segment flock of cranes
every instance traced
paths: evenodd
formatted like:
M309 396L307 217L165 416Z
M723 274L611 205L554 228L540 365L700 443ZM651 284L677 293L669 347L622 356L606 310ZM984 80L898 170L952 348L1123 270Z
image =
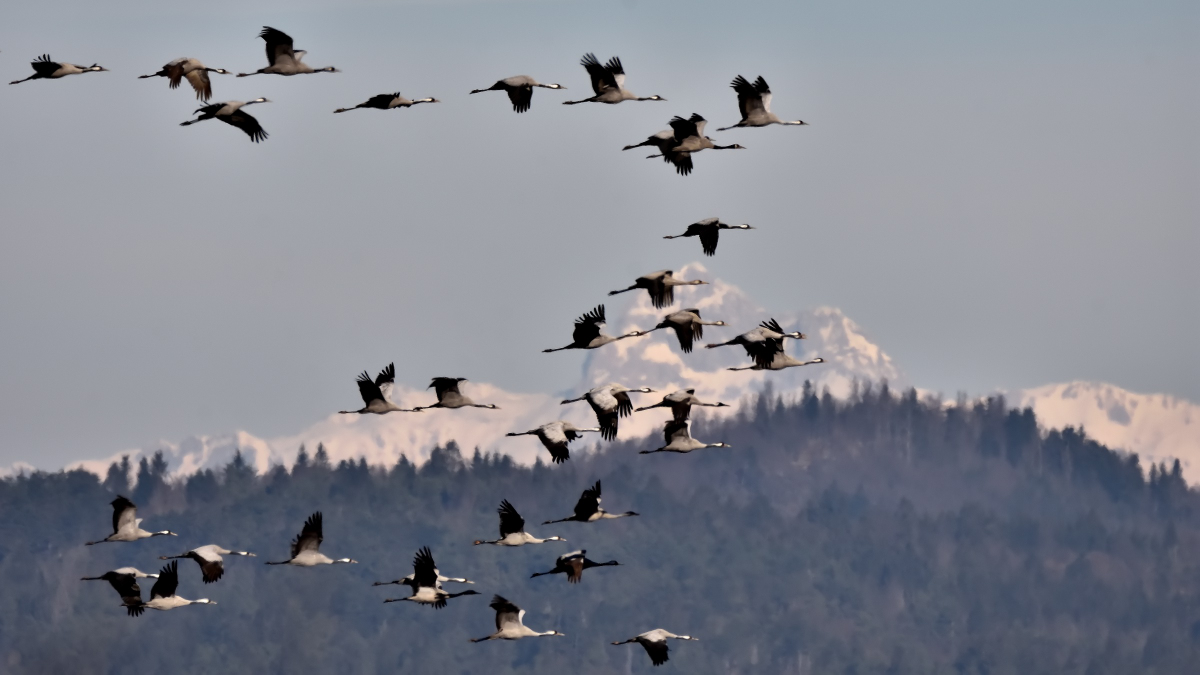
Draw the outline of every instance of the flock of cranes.
M208 67L197 58L181 57L168 62L158 72L138 78L166 77L173 90L186 79L203 105L194 112L199 117L180 123L185 126L209 119L216 119L242 130L255 144L269 137L258 120L244 109L249 105L270 102L265 96L243 101L208 102L213 96L210 74L233 74L228 69ZM660 157L673 166L678 174L686 176L694 170L692 154L705 150L744 149L740 144L717 145L705 132L707 120L694 112L689 117L675 116L668 123L670 128L650 136L642 142L625 146L624 150L649 146L658 151L646 158ZM591 52L579 61L588 75L594 95L583 99L562 101L565 106L586 103L616 104L628 101L667 101L660 95L639 97L625 87L626 73L620 58L614 55L604 64ZM303 61L306 51L295 49L293 38L280 30L265 25L258 36L264 41L268 65L249 73L237 73L238 78L259 74L292 75L342 72L333 66L314 68ZM738 74L730 85L736 91L741 119L734 124L716 131L773 125L807 125L803 120L785 121L770 111L772 92L761 75L752 83ZM533 88L562 90L567 88L557 83L543 84L525 74L498 80L488 88L471 90L470 94L492 91L505 91L516 113L525 113L532 107ZM66 76L108 70L98 65L84 66L55 61L47 54L32 61L33 75L9 83L14 84L37 79L59 79ZM432 97L409 99L398 92L375 95L353 107L335 109L334 114L359 109L388 110L441 101ZM715 233L705 243L706 254L715 249Z
M686 453L705 448L729 448L726 442L705 443L690 436L689 420L692 407L728 407L726 403L702 401L691 388L665 394L659 402L635 408L630 395L655 393L650 387L631 388L607 382L561 404L586 401L596 416L597 426L584 428L562 420L551 421L530 430L509 432L508 437L536 435L556 465L570 460L569 444L589 432L597 432L606 442L617 439L620 418L644 411L667 407L672 415L663 426L663 445L640 453ZM195 604L217 604L208 598L191 600L175 595L179 583L178 558L197 562L204 585L222 580L227 557L255 557L254 553L209 544L159 559L169 561L156 575L125 566L85 580L106 580L117 592L129 616L140 616L146 608L164 611ZM195 58L178 58L144 78L165 77L173 90L186 80L203 104L183 126L213 118L239 128L256 143L267 138L267 132L245 108L270 101L266 98L208 103L213 94L210 74L231 74L229 70L208 67ZM704 319L696 307L668 312L654 327L615 335L605 334L605 307L602 303L575 320L571 344L542 351L588 350L662 329L671 330L685 355L704 337L704 327L726 327L726 321ZM356 380L364 407L339 413L364 415L468 408L499 409L496 404L476 402L461 392L463 377L433 377L429 386L436 394L436 402L404 408L391 400L397 370L390 363L373 378L364 370ZM623 149L651 147L683 176L692 173L692 154L709 149L743 149L739 144L719 145L704 133L708 122L699 114L671 119L668 129ZM706 348L741 345L752 364L728 370L778 370L824 362L819 358L803 361L786 354L784 341L806 339L800 331L787 331L772 318L725 342L704 344ZM442 587L444 583L475 584L467 578L442 576L427 545L415 553L412 573L392 581L374 582L374 586L408 586L408 596L383 599L384 603L409 602L441 609L452 599L480 594L473 589L451 592ZM580 62L588 74L594 96L562 102L567 105L667 100L659 95L640 97L626 88L626 73L619 56L603 63L589 52ZM334 67L313 68L303 61L306 51L295 49L291 36L266 26L258 36L265 42L268 65L238 78L259 74L291 75L340 72ZM771 90L762 76L752 83L739 75L733 80L742 119L725 129L806 124L801 120L785 121L770 112ZM310 567L358 562L350 557L332 558L323 553L323 514L318 510L305 521L286 559L265 564ZM676 288L709 284L703 279L677 279L673 270L660 270L638 277L630 286L611 291L609 296L644 289L656 310L674 305ZM536 631L523 624L525 611L499 594L489 604L495 615L496 632L472 642L563 635L558 630ZM473 542L511 548L566 540L558 535L539 538L526 531L526 521L506 498L499 505L499 538ZM168 530L142 530L134 503L120 495L112 501L112 534L87 545L178 535ZM545 84L523 75L503 79L469 94L498 91L506 92L516 113L530 110L534 88L567 89L562 84ZM638 516L637 512L610 513L601 508L600 480L584 490L571 515L542 523L589 522ZM530 578L563 573L571 584L580 583L585 569L621 566L618 561L595 562L582 549L557 556L551 570L534 572ZM749 224L731 225L711 217L689 225L684 233L663 238L698 237L705 255L715 256L721 230L754 230ZM107 70L98 65L84 66L52 61L46 54L31 63L35 74L11 84ZM655 666L668 661L667 639L697 640L656 628L615 644L641 643ZM387 110L440 101L431 97L411 100L397 93L376 95L353 107L335 109L335 113L368 108ZM143 599L138 579L155 578L148 601Z

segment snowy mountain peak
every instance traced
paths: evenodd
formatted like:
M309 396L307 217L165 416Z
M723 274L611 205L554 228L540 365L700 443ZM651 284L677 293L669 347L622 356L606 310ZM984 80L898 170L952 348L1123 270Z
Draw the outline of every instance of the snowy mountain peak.
M655 309L641 290L608 301L609 334L652 329L668 312L695 307L707 321L724 320L726 326L707 326L691 353L683 353L672 330L656 330L648 335L626 339L587 353L581 380L567 390L576 396L597 385L615 381L630 387L651 387L657 394L635 394L635 405L657 401L663 393L692 387L701 398L735 405L771 383L775 392L786 397L799 394L806 379L840 397L848 395L855 380L888 380L896 390L912 383L861 327L835 307L765 310L738 287L716 278L699 262L676 269L678 279L705 279L710 284L676 289L676 302L668 309ZM587 427L595 420L587 404L560 405L560 396L512 393L490 384L471 382L470 396L498 404L501 409L430 410L418 413L397 412L382 416L332 414L296 434L265 440L243 431L225 435L193 437L178 443L159 443L147 451L162 449L174 474L224 466L239 449L260 472L275 464L291 465L301 444L312 450L323 443L332 461L364 457L371 464L394 464L402 455L419 465L435 446L454 440L467 452L476 448L508 454L518 461L529 464L546 453L532 437L505 438L506 432L531 430L550 420L565 419ZM1032 407L1046 427L1082 426L1090 436L1110 446L1136 452L1152 461L1182 460L1190 481L1200 481L1200 407L1172 396L1136 394L1105 383L1072 382L1007 393L1012 404ZM750 364L740 345L705 349L704 344L728 341L772 317L787 330L806 333L806 340L787 340L787 352L799 358L823 357L826 363L774 372L731 371L727 368ZM659 431L664 416L646 411L621 420L620 437L635 438ZM109 463L124 454L139 455L139 450L74 465L103 475ZM392 393L393 400L427 399L427 392L398 384Z

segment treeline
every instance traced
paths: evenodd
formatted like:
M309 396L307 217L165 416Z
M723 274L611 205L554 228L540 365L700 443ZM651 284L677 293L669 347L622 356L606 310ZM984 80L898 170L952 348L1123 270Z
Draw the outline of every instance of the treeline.
M103 479L82 471L35 474L0 480L0 671L11 673L311 672L532 673L651 672L641 648L607 644L659 626L702 639L673 646L671 661L661 669L698 673L1074 673L1190 673L1200 655L1200 495L1186 486L1179 465L1147 467L1072 430L1044 432L1030 410L1011 409L1000 399L948 405L882 386L861 385L847 401L808 388L797 401L782 401L768 390L737 414L697 419L694 436L735 445L681 456L635 454L658 439L619 442L576 455L567 465L523 467L504 457L440 448L419 469L405 459L390 468L329 460L323 448L301 449L295 465L258 475L239 456L224 468L171 481L162 457L112 466ZM181 560L181 596L212 598L219 603L127 618L111 588L77 579L128 564L156 572L163 556L208 543L257 552L259 558L227 560L225 579L204 587L195 563ZM381 601L406 589L369 585L408 574L414 551L429 544L443 573L474 579L483 596L459 598L442 610ZM312 570L266 567L260 562L283 559L304 518L315 509L325 512L325 553L361 562ZM472 645L467 640L493 631L489 594L498 592L528 610L527 625L566 632L564 637ZM147 528L181 533L130 544L81 545L107 534L113 493L134 498ZM502 549L470 544L497 535L496 505L510 499L537 536L564 535L569 543ZM641 512L640 517L590 524L538 525L569 514L582 488L601 478L607 510ZM555 555L579 548L622 566L589 571L579 586L556 577L527 578L552 566Z

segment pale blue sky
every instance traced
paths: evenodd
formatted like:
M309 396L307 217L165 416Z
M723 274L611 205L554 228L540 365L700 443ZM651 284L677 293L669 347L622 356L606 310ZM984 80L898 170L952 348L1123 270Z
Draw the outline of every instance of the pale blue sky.
M402 380L421 385L432 375L460 375L521 391L556 391L575 383L583 356L539 353L569 336L570 320L640 273L698 259L698 245L658 238L710 214L761 228L704 263L769 308L841 307L924 388L977 393L1081 378L1200 400L1199 234L1199 10L1193 2L832 3L586 2L209 2L200 10L154 2L6 2L0 27L2 80L23 78L39 53L113 71L0 89L0 465L20 460L47 467L186 435L244 428L261 435L285 434L355 402L354 374L395 360ZM239 72L265 65L258 29L265 23L290 33L313 66L336 65L341 75L214 77L214 100L271 98L252 110L272 137L259 146L218 121L181 129L195 107L189 91L135 78L182 54ZM729 131L719 137L749 150L699 155L690 178L621 148L663 128L670 116L701 112L716 128L736 121L736 100L727 83L737 74L769 79L777 114L812 126ZM669 102L563 107L559 101L589 95L580 55L622 56L631 90ZM502 93L466 94L515 73L566 85L568 92L536 90L531 113L514 115ZM394 90L444 103L396 111L330 112Z

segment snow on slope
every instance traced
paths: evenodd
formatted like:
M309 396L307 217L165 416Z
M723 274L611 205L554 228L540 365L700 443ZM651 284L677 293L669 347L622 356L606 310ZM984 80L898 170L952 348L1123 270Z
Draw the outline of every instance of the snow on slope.
M1110 447L1138 453L1147 468L1150 461L1171 464L1175 458L1179 459L1189 483L1200 483L1200 406L1172 396L1160 394L1137 394L1109 384L1086 382L1071 382L1047 385L1010 394L1010 404L1032 407L1042 425L1055 428L1069 426L1082 427L1088 435Z
M602 383L617 382L629 387L651 386L658 394L632 394L636 406L657 402L663 393L692 387L703 400L729 402L733 409L707 409L700 414L728 415L769 381L776 392L786 397L798 394L807 378L841 398L849 394L853 380L888 380L895 390L912 384L890 359L855 323L835 308L823 307L812 310L765 311L737 287L713 278L701 264L695 262L678 270L680 278L704 278L712 285L676 289L677 302L672 308L696 307L706 320L725 320L726 327L707 327L691 354L683 354L672 332L664 329L587 352L582 379L564 392L573 398ZM238 449L262 472L274 464L290 466L301 443L312 451L323 442L333 462L364 457L372 464L394 464L402 454L419 465L434 446L454 440L468 453L476 449L503 452L526 464L548 456L535 437L505 438L505 432L526 430L559 418L589 427L595 419L585 402L559 406L560 396L512 393L486 383L467 382L463 391L477 401L498 403L500 410L472 409L358 416L332 414L294 435L264 440L241 430L227 435L195 437L146 450L162 449L174 473L185 474L226 464ZM1075 382L1007 393L1011 404L1033 407L1042 424L1049 427L1082 426L1090 436L1114 448L1126 449L1152 461L1182 460L1190 482L1200 482L1200 406L1170 396L1134 394L1111 385ZM727 341L772 316L787 330L801 330L808 338L786 342L789 353L801 358L823 357L827 363L775 372L730 371L726 368L749 364L743 350L736 346L705 349L703 343ZM654 309L642 291L608 302L609 333L651 329L667 311ZM620 420L620 437L635 438L657 433L667 414L657 409ZM392 397L403 402L429 399L429 391L397 384ZM72 464L103 475L108 465L122 454L141 455L135 450L102 459ZM596 442L591 435L574 445L581 450ZM545 358L578 358L578 352L566 352Z

